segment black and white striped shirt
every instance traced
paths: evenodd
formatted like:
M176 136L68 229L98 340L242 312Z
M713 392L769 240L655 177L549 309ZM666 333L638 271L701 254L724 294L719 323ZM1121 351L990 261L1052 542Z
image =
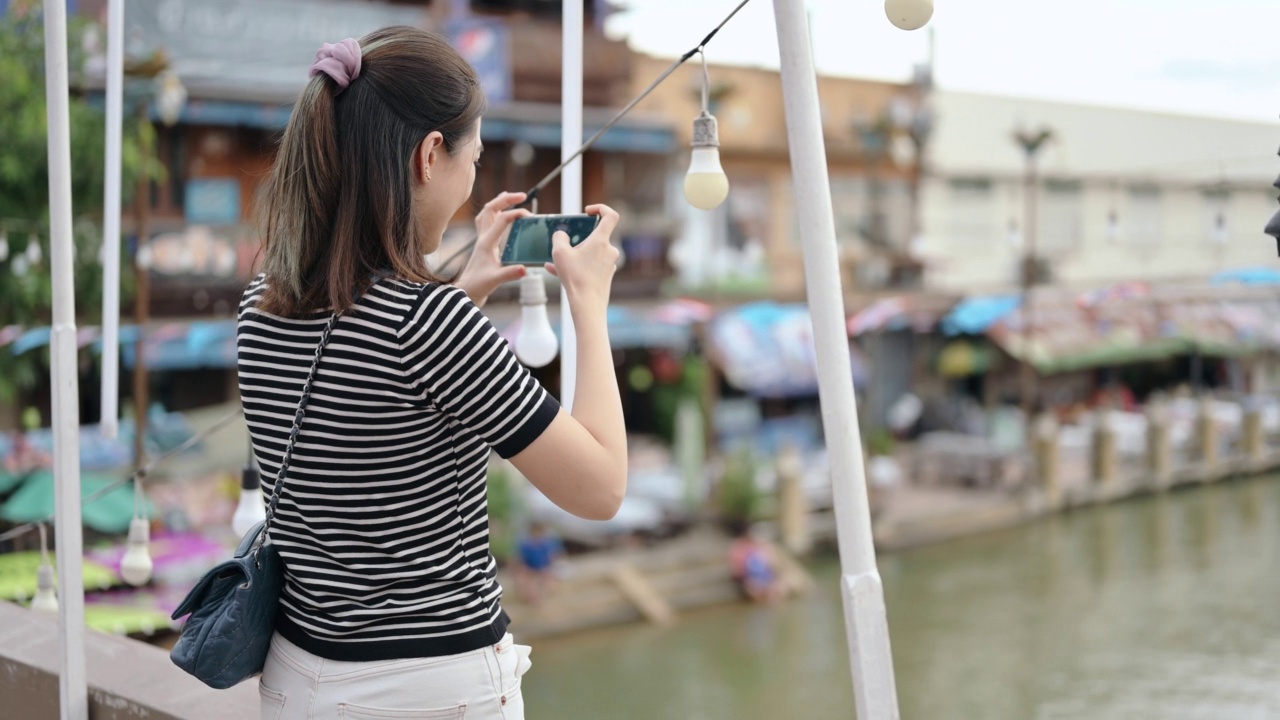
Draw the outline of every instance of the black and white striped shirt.
M276 631L308 652L333 660L364 661L457 654L499 642L509 622L500 605L501 593L489 544L486 480L490 449L508 458L530 445L554 419L560 406L517 361L507 344L463 291L451 286L380 280L338 322L323 353L270 534L287 567ZM277 474L300 396L328 311L290 320L260 312L255 305L268 282L261 276L248 287L239 311L238 366L242 403L268 498Z

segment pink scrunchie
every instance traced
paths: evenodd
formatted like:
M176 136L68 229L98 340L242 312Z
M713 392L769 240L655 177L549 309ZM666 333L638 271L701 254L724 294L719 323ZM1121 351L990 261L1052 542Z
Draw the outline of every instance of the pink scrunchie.
M321 73L327 74L339 85L340 89L346 89L350 83L359 77L362 61L361 49L357 41L351 38L347 38L336 44L324 43L315 56L315 60L310 68L309 77L313 77Z

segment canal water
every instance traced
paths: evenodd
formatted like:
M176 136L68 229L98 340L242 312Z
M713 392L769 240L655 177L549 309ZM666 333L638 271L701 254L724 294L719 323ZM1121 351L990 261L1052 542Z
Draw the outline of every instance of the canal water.
M1077 512L1022 527L881 557L903 719L1057 720L1259 720L1280 718L1280 480L1262 479L1199 487ZM685 614L675 626L663 629L638 625L537 642L524 690L530 720L569 718L728 720L854 717L836 562L830 558L813 566L820 588L807 597L774 608L731 606Z

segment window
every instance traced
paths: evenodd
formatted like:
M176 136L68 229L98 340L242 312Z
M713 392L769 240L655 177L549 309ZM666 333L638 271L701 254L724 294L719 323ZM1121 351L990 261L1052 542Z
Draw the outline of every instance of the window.
M1129 188L1129 206L1125 221L1125 235L1132 245L1158 245L1163 239L1163 225L1162 194L1160 188L1155 186L1143 185Z
M1202 192L1203 204L1203 218L1204 237L1207 242L1214 245L1226 245L1230 239L1228 220L1231 196L1230 189L1219 187L1205 188Z
M1039 240L1040 250L1048 253L1069 251L1080 247L1083 241L1084 204L1082 187L1080 181L1064 180L1047 180L1044 186L1039 221Z
M986 178L954 178L949 182L950 234L955 242L963 244L983 244L992 242L998 234L995 218L992 181Z
M831 188L836 237L839 245L843 247L856 246L863 235L867 204L867 184L864 178L854 175L832 175L831 180Z

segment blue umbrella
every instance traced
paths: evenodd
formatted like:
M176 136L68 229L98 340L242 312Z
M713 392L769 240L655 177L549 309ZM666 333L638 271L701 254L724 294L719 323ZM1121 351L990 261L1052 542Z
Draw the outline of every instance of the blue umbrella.
M1217 285L1235 283L1250 285L1280 285L1280 270L1264 266L1240 268L1223 271L1213 276L1211 282Z
M1021 299L1016 296L981 296L966 299L955 306L942 321L942 329L946 335L969 334L982 334L1017 310L1021 304Z

